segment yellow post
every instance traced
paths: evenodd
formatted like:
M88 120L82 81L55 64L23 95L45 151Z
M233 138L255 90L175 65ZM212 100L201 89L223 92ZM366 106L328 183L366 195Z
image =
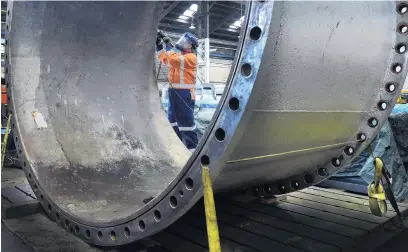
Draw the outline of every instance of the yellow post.
M8 119L7 123L5 135L3 141L1 148L1 167L3 168L5 154L7 146L8 139L9 133L10 124L11 120L11 115L10 113Z
M209 247L209 252L221 252L221 248L220 243L218 227L216 213L214 199L212 185L209 169L208 167L204 167L202 171L202 176L204 195L205 213L208 239Z

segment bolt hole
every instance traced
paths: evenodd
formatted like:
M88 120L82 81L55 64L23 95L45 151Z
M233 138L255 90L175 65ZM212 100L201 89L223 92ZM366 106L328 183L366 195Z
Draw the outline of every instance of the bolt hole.
M49 205L46 207L48 207L48 211L51 212L52 208L51 204L47 204Z
M65 221L65 227L68 228L69 226L69 220L67 218Z
M127 227L125 227L124 232L125 237L129 237L130 235L130 229Z
M9 25L6 25L6 29L9 30Z
M203 155L201 158L201 162L202 166L209 166L210 164L210 159L207 155Z
M178 203L177 200L178 199L174 196L171 196L170 199L170 205L172 208L176 208Z
M79 234L80 229L79 228L76 224L74 228L76 234Z
M264 189L265 192L270 193L272 192L272 188L269 186L265 186Z
M103 237L103 235L101 231L98 231L97 235L99 240L101 240Z
M86 238L88 238L89 239L91 235L89 230L86 230L85 235L86 233Z
M154 213L154 218L158 223L161 219L161 212L159 210L155 210Z
M312 175L310 174L306 174L305 173L304 178L305 183L310 184L312 184L314 181L314 179Z
M286 189L284 185L278 185L278 191L282 194L284 194L286 191Z
M22 154L22 150L20 148L19 150L19 154L21 155Z
M261 36L262 31L260 27L256 26L257 27L253 27L250 32L250 38L253 40L259 40Z
M187 178L185 182L185 185L188 190L192 190L194 186L194 183L192 179L191 178Z
M357 134L357 141L360 142L364 142L366 139L366 135L364 133L361 133Z
M379 101L377 105L377 106L379 110L383 111L387 109L387 103L384 101Z
M10 15L10 11L8 9L7 13L8 17Z
M400 63L396 63L392 65L392 72L396 74L399 74L402 70L402 65Z
M252 69L251 65L248 63L244 63L241 67L241 74L245 77L247 77L251 75Z
M346 146L348 147L345 147L344 152L346 155L350 156L354 154L354 148L350 146Z
M110 234L110 237L112 241L116 241L116 235L115 231L112 230Z
M56 220L59 221L60 220L60 216L58 212L56 214Z
M15 139L16 143L18 141L18 137L16 135Z
M341 165L341 160L338 158L333 158L331 162L333 166L338 167Z
M398 5L397 9L399 14L405 14L407 12L408 8L408 4L404 3L403 3L399 5Z
M13 130L15 128L15 124L13 122L12 127ZM10 98L10 97L9 96L9 98Z
M139 229L143 232L145 229L145 224L143 220L140 220L139 223Z
M26 162L24 162L23 164L24 168L26 166Z
M406 51L406 45L404 44L398 44L396 47L396 52L399 54L404 54Z
M45 200L44 199L43 195L40 195L40 196L41 201Z
M293 187L291 188L295 190L299 188L300 185L298 181L294 180L292 180L290 186Z
M378 124L378 120L375 118L373 117L368 120L368 125L373 128L375 128Z
M400 24L397 29L398 29L398 32L402 34L403 34L407 33L408 29L408 28L406 24Z
M325 168L319 168L318 170L318 174L323 177L327 176L327 169Z
M179 193L181 197L185 194L184 193L181 189L179 192Z
M220 128L218 128L215 132L215 136L217 140L221 142L222 141L225 139L225 133L224 129Z
M28 175L29 180L33 179L32 178L32 176L30 172Z
M34 189L37 190L38 188L38 187L35 183L34 185Z
M234 111L238 110L239 106L239 102L238 98L234 97L230 99L229 102L229 108Z
M389 93L393 93L396 89L396 85L393 83L387 83L385 87L386 91Z

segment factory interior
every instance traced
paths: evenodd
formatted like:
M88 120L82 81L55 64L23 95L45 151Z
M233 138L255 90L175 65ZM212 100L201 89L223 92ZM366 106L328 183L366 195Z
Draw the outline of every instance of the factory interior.
M408 251L408 1L232 1L1 1L1 8L1 237L0 251L13 252L263 252L353 252Z

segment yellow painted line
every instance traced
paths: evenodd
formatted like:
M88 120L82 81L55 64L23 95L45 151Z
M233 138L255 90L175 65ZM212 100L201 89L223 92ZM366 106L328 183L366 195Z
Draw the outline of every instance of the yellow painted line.
M216 214L214 198L213 193L212 184L209 169L207 166L202 169L202 176L204 195L205 214L206 220L207 231L209 248L209 252L221 252L219 233Z
M352 142L343 142L341 143L340 143L329 145L314 147L303 149L290 151L286 152L271 154L260 156L246 158L235 160L231 160L226 163L230 164L228 163L234 163L262 159L266 158L275 157L291 154L305 152L310 151L323 149L327 148L340 146L345 145Z

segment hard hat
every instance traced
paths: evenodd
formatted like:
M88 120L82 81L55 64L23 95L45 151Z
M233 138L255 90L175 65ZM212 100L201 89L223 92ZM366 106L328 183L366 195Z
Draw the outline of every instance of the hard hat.
M188 32L187 32L183 34L177 42L176 44L176 48L177 48L180 50L184 50L184 51L197 48L198 44L197 38L192 34Z

